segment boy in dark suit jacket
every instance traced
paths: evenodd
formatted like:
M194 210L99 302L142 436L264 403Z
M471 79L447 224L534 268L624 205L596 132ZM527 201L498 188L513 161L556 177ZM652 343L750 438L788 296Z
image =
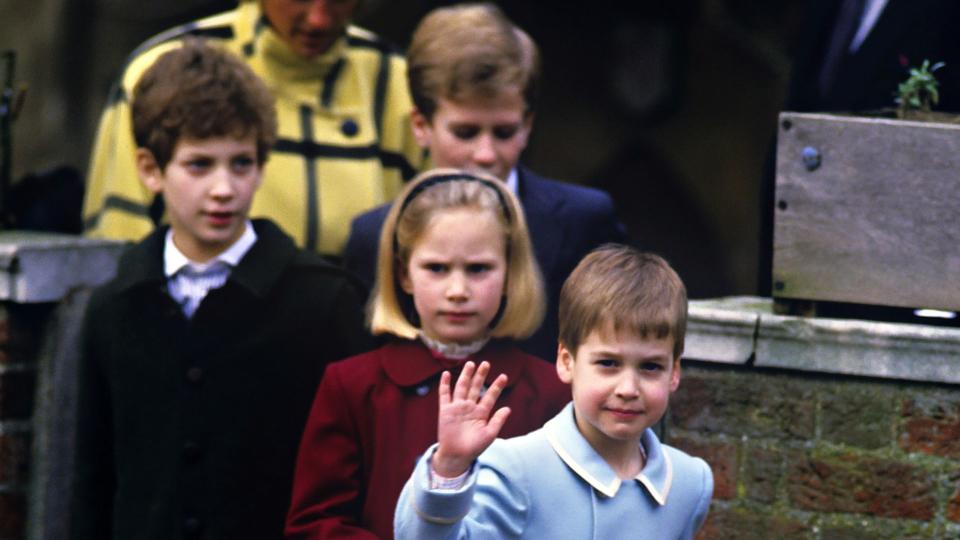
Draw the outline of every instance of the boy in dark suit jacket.
M609 195L602 191L543 178L517 164L532 128L540 79L539 50L528 34L508 20L499 8L487 2L438 8L427 15L416 28L408 52L408 82L415 107L412 117L413 131L420 146L429 152L433 165L486 172L506 182L523 205L537 261L542 271L548 297L547 314L539 331L519 345L527 352L553 362L557 352L557 304L562 283L584 255L605 242L622 242L625 236ZM346 266L369 284L373 282L379 233L389 207L384 206L361 215L354 220L344 257Z
M367 349L359 293L341 271L296 248L290 238L271 222L247 218L276 129L273 99L266 87L239 58L192 40L160 57L138 82L132 104L138 171L147 188L163 196L170 222L135 245L122 257L117 277L94 293L87 311L82 347L73 534L74 539L281 538L299 439L319 380L326 363Z

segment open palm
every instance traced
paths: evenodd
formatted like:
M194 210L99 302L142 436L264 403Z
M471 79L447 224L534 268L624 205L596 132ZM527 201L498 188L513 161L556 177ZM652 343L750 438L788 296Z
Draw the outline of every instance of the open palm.
M500 374L487 390L483 393L483 384L490 370L489 362L482 362L478 368L473 362L467 361L451 393L450 383L451 377L449 371L442 374L439 389L438 448L432 460L432 466L436 473L446 477L456 477L466 471L474 460L495 440L510 413L509 407L502 407L490 416L494 406L507 382L507 375Z

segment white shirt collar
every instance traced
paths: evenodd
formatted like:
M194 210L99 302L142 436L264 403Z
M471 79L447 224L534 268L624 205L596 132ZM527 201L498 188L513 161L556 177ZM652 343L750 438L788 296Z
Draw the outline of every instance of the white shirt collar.
M513 194L519 197L518 189L519 185L518 173L516 168L512 168L508 176L505 181L508 188Z
M857 51L869 34L875 25L889 0L867 0L865 4L864 11L860 19L860 24L856 33L851 41L848 52L853 53Z
M573 472L598 491L608 497L614 497L622 482L614 471L592 447L576 426L572 401L555 417L546 423L544 427L547 438L554 450ZM673 468L671 460L652 430L647 428L640 439L641 450L645 455L644 467L634 479L644 486L653 500L660 506L665 505L672 484Z
M173 276L185 266L191 265L198 269L204 269L214 262L221 261L233 267L237 266L243 257L258 239L251 222L247 219L244 232L233 244L213 259L204 263L199 263L188 258L178 249L173 241L173 235L172 228L167 231L165 239L164 254L164 272L167 277Z

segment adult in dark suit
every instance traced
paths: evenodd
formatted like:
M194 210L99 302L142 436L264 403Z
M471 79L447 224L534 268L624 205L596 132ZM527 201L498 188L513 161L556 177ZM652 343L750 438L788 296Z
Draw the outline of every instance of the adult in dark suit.
M624 240L623 228L615 215L612 200L605 192L543 178L517 165L532 127L540 70L537 46L527 34L508 20L496 6L489 3L438 8L423 19L414 33L408 52L408 81L416 109L412 116L414 134L420 146L429 152L434 166L485 171L505 181L520 198L548 293L548 310L542 328L520 345L525 351L551 361L555 360L558 334L557 303L563 282L585 253L604 243ZM380 231L388 209L384 206L355 218L344 255L346 267L372 285Z
M955 0L816 0L810 4L793 65L792 76L783 110L801 112L874 112L895 107L895 95L898 85L909 76L909 68L920 66L925 59L933 63L942 61L946 65L935 73L940 85L940 103L934 108L944 111L960 111L960 41L955 36L955 29L960 21L960 3ZM775 144L772 144L766 162L761 189L761 226L758 293L766 295L771 293L773 210L775 192Z
M960 19L960 3L953 0L817 0L810 5L806 30L802 34L794 64L785 110L807 112L830 111L869 111L895 106L894 98L898 84L907 78L909 67L917 67L927 58L931 63L942 61L947 65L936 73L941 83L941 100L939 110L956 110L960 105L960 40L956 40L955 29Z

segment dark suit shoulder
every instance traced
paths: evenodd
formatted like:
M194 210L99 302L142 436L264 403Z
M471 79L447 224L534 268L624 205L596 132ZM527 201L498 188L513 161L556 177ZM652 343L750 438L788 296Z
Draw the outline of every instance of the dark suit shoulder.
M614 214L613 200L608 193L599 189L585 186L570 184L564 184L568 196L572 202L582 209L605 214Z
M587 251L603 243L610 242L624 242L626 238L625 229L617 216L612 197L606 192L599 189L545 178L528 173L523 177L526 184L527 194L524 198L524 208L530 213L529 207L536 204L540 213L549 212L556 218L565 222L568 226L581 231L578 235L587 241Z
M351 237L355 233L366 235L372 234L378 237L380 229L385 221L391 206L390 204L385 204L367 211L354 218L351 225Z
M365 212L353 219L344 254L344 266L351 274L356 276L367 289L372 288L376 271L376 264L379 245L380 232L390 209L390 204L385 204Z
M530 195L555 197L567 205L578 210L613 213L613 204L612 199L608 193L600 189L543 177L525 170L522 177L524 183L523 190Z

